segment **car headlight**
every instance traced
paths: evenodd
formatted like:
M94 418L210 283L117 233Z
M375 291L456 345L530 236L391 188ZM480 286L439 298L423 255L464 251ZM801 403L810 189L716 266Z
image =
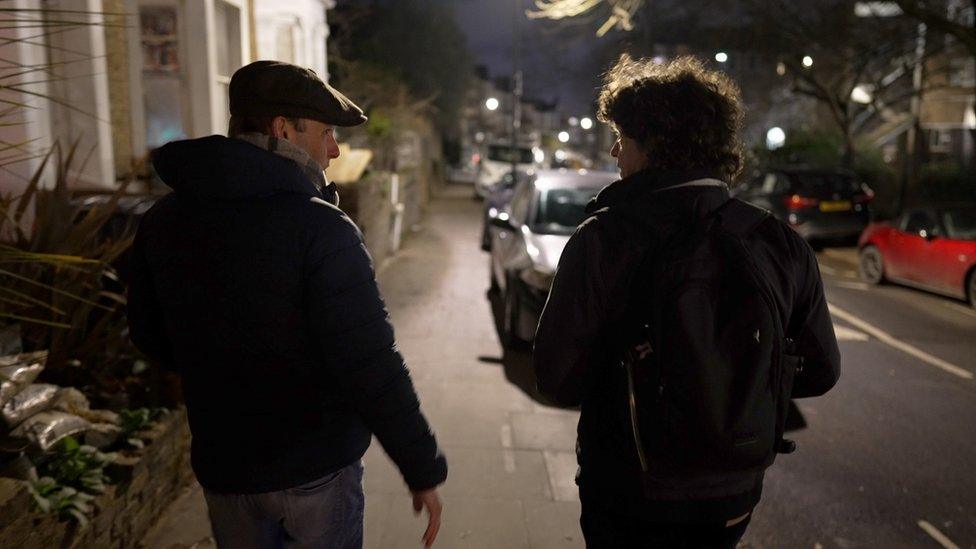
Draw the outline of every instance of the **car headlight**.
M533 266L532 268L524 270L520 273L520 278L528 285L533 288L544 292L548 292L551 286L554 276L554 271L538 266Z

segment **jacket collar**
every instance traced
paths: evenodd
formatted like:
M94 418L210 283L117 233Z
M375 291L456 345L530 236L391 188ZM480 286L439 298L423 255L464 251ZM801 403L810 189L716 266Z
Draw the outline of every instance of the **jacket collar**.
M304 173L320 192L326 200L334 205L338 206L339 199L336 185L328 181L321 165L306 152L286 139L281 139L261 133L251 132L238 135L236 138L261 148L282 157L287 158L297 163Z
M713 171L708 170L686 171L677 172L673 171L664 171L642 170L607 186L593 199L589 202L586 208L586 213L592 213L600 209L624 204L631 205L637 202L643 202L652 194L689 183L701 180L725 181L721 175ZM727 193L727 184L724 192Z
M162 180L181 196L210 200L237 200L271 196L280 193L294 193L320 198L324 196L297 163L292 160L266 150L245 141L216 135L203 138L171 142L156 150L152 155L153 166Z

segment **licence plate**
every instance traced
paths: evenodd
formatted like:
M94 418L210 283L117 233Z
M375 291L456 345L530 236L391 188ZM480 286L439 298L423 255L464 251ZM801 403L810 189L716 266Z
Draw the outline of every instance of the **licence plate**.
M850 211L852 208L852 202L848 200L841 200L837 201L823 201L818 205L821 212L831 212Z

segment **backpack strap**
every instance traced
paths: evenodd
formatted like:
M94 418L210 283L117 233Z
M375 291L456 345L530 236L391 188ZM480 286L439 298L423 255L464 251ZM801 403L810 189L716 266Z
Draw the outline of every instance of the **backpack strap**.
M769 217L771 216L770 212L735 198L731 198L711 215L719 216L721 226L730 233L740 238L746 237Z

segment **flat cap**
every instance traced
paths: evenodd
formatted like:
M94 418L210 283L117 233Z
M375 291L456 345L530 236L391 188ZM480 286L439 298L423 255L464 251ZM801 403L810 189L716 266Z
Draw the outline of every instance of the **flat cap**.
M229 86L229 108L232 116L280 116L312 119L337 126L356 126L368 121L362 109L338 91L320 79L314 71L284 62L264 60L251 63L237 70L232 77Z

